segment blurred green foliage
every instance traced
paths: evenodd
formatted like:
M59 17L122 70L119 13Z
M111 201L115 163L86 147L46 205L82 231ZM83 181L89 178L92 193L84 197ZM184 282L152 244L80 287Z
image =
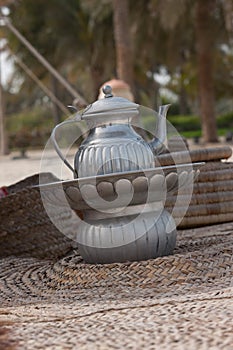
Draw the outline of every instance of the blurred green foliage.
M50 135L51 131L53 127L53 121L51 117L49 117L47 109L37 107L33 109L28 109L18 114L13 114L7 117L7 126L9 138L9 143L10 149L19 149L24 150L30 148L39 148L44 147Z
M53 122L52 118L48 114L48 109L44 108L36 107L38 108L30 109L26 109L26 110L19 113L15 113L8 116L7 119L7 128L9 133L16 133L22 130L22 129L30 131L38 129L39 130L48 129L52 129L53 127Z
M199 116L189 115L168 115L167 119L176 129L180 134L187 138L191 138L197 136L201 137L201 119ZM228 113L217 116L218 135L220 136L224 135L229 131L233 131L233 111ZM149 130L153 130L155 125L154 115L150 115L152 116L147 116L144 120L144 124L145 128Z
M18 114L11 115L7 119L7 123L10 140L10 147L14 149L23 147L32 148L44 147L44 146L48 139L54 126L52 118L48 115L48 111L46 109L37 107L35 110L26 110ZM176 129L181 135L187 138L201 137L201 122L199 116L189 115L168 115L168 120ZM217 116L218 134L219 136L223 136L227 134L227 132L232 131L233 133L233 112ZM155 124L155 115L147 115L143 121L144 127L149 130L154 130ZM76 132L75 127L72 132Z

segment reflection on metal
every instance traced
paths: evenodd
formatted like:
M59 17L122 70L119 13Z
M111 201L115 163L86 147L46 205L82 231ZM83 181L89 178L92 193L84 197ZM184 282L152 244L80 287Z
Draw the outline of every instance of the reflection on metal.
M52 133L51 138L57 153L73 173L76 179L72 180L40 185L43 200L47 207L47 211L54 222L61 215L56 212L56 202L72 209L77 215L78 220L72 222L72 238L77 241L80 252L86 262L93 263L107 263L155 258L159 256L171 254L175 246L176 238L176 225L171 215L163 208L167 194L185 187L191 187L201 165L200 162L194 166L190 163L160 167L156 161L155 156L166 138L166 115L168 106L162 106L157 115L156 135L153 143L148 143L133 129L131 124L139 115L139 105L120 97L112 97L111 88L108 86L103 89L106 98L95 102L87 107L82 114L76 114L75 120L69 120L57 126ZM90 132L79 148L74 160L74 167L68 163L59 148L56 138L56 131L67 123L77 122L84 119L90 127ZM63 230L62 223L59 223L59 227Z

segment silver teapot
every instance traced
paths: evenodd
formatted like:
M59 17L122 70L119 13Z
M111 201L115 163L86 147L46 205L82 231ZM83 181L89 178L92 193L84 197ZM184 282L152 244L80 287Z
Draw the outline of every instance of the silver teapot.
M148 259L171 254L175 246L176 238L176 229L174 221L171 216L164 208L162 199L166 193L166 176L155 165L155 156L165 149L163 145L166 138L166 116L169 105L161 106L159 110L155 136L152 141L148 142L136 132L134 126L140 118L140 106L122 97L114 97L110 86L105 86L103 90L105 97L88 106L82 113L77 113L74 119L66 121L56 126L52 132L51 139L58 154L68 167L72 170L75 179L62 184L68 201L73 210L81 209L82 219L75 231L76 239L80 253L86 262L93 263L106 263ZM56 131L66 123L81 121L86 121L90 130L88 135L79 148L74 159L74 168L65 158L58 146L56 139ZM83 200L87 203L82 207ZM102 197L98 194L102 193Z
M167 111L170 105L164 105L159 108L155 137L150 143L144 139L136 132L131 123L135 124L139 119L139 105L121 97L113 97L111 86L107 85L103 88L105 97L89 105L81 114L77 114L74 122L83 120L87 122L90 131L87 137L80 146L75 156L74 163L74 167L69 164L62 154L56 141L56 130L69 121L66 121L56 126L53 131L51 137L55 148L60 157L73 172L75 178L77 178L138 170L153 168L155 164L155 155L161 152L164 148L164 142L166 138L166 117Z

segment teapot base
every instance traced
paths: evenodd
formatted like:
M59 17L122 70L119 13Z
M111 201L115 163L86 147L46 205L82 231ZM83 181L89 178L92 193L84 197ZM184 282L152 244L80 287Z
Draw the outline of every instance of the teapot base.
M172 254L176 244L176 237L177 233L174 221L172 217L165 209L159 212L152 212L133 217L128 216L123 218L115 218L111 226L103 226L103 221L88 224L83 222L78 229L82 233L77 235L78 246L80 254L86 263L98 264L102 264L153 259L158 257Z

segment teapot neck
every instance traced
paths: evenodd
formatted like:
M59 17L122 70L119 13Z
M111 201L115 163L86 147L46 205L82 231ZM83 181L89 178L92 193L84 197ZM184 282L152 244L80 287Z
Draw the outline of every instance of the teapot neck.
M126 115L120 115L118 114L114 115L114 114L110 116L108 115L104 116L103 113L101 116L97 116L90 118L85 118L86 121L89 126L89 127L93 128L110 126L115 125L130 125L133 117L130 115L124 114Z
M114 138L124 139L128 139L133 140L131 139L138 140L142 138L134 131L134 130L130 124L126 123L119 124L113 123L108 123L110 124L100 125L91 129L88 138L90 143L90 139L97 139L101 140L108 139L110 140Z

